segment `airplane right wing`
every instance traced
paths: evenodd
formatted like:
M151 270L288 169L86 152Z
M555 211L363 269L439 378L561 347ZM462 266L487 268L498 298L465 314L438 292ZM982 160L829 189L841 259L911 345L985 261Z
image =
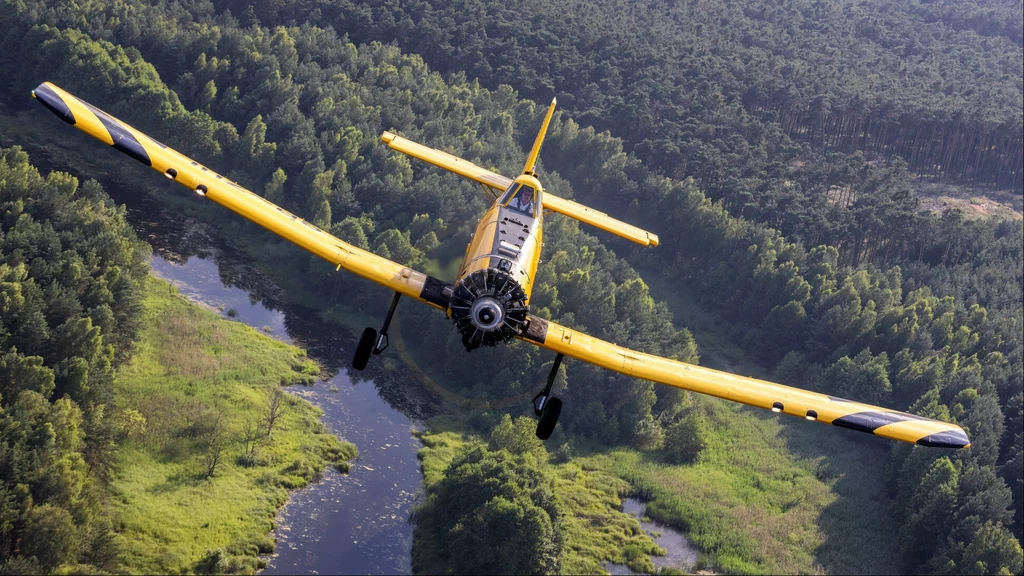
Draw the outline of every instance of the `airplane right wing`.
M954 424L747 377L740 376L627 349L531 315L527 329L520 339L543 348L630 376L795 416L920 445L936 447L965 448L970 446L970 440L962 428Z
M660 241L657 235L621 221L612 217L607 214L570 200L561 198L545 192L543 198L543 207L593 226L645 246L657 246Z

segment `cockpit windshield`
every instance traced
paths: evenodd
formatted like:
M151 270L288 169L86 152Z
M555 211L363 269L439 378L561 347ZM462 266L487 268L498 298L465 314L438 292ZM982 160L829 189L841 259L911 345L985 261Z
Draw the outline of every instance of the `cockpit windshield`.
M528 216L534 217L536 209L536 195L533 187L523 184L513 184L504 194L501 201L505 206Z

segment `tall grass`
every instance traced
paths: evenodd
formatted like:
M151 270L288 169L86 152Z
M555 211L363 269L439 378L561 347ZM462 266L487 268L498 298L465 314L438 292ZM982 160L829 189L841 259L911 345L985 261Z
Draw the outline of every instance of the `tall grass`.
M274 340L243 324L227 321L188 302L164 282L151 277L146 298L146 326L132 361L118 376L115 418L137 411L145 422L122 432L112 484L112 509L123 569L129 573L254 572L264 565L257 556L272 551L275 543L268 536L277 509L287 500L287 490L307 484L331 464L344 469L356 453L355 447L323 431L319 409L298 397L287 395L286 406L269 437L262 431L257 451L245 455L245 429L263 425L271 392L279 385L310 381L317 369L299 349ZM209 452L216 417L220 417L224 457L211 477L203 458Z

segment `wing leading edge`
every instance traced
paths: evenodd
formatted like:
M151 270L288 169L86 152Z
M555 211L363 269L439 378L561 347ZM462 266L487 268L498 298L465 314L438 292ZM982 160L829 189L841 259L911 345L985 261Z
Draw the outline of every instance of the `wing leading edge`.
M531 315L527 331L520 339L550 350L627 375L778 412L848 428L906 442L935 447L965 448L970 446L970 440L962 428L953 424L760 380L731 374L627 349Z
M451 289L449 284L344 242L314 225L290 213L121 121L64 91L51 83L43 83L33 91L33 96L62 119L101 141L121 151L184 186L275 233L335 265L398 292L445 310Z

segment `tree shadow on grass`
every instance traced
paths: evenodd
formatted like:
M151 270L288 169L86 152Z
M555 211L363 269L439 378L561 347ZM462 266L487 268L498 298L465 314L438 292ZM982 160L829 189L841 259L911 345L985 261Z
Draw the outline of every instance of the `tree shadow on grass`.
M890 440L831 426L783 418L780 436L794 455L817 462L817 477L831 487L836 499L822 510L818 523L825 540L813 553L816 560L829 574L889 574L901 572L897 544L897 527L890 515L890 501L885 485L885 470L892 444Z
M164 482L155 485L149 488L148 492L155 494L167 494L183 488L194 488L202 485L210 480L205 471L200 471L197 466L196 470L179 472L166 477Z

